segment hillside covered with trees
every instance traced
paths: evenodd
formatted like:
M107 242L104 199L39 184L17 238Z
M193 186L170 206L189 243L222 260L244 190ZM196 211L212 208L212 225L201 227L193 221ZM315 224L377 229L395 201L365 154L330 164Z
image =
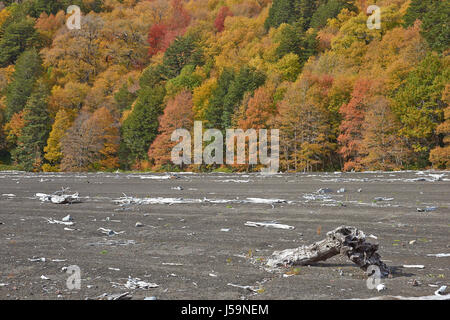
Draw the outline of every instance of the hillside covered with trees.
M30 171L177 170L170 160L171 134L177 128L192 129L194 121L203 121L205 128L280 129L280 163L282 171L389 170L450 167L450 4L447 0L234 0L24 0L0 2L0 163ZM68 30L66 8L77 4L82 10L81 30ZM373 3L381 8L381 29L368 29L367 7ZM187 170L213 170L219 167L193 165ZM256 166L241 166L229 170L257 170Z

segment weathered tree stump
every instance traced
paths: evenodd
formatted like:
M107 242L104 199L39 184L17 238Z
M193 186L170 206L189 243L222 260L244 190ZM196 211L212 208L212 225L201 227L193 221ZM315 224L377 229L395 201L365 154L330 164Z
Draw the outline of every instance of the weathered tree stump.
M327 233L327 237L323 240L316 242L311 245L292 249L287 249L283 251L275 251L267 263L268 267L273 268L283 266L309 265L320 261L324 261L336 255L341 254L346 256L363 270L366 271L370 265L378 266L380 270L381 276L385 277L389 274L389 270L385 263L382 262L380 256L377 252L378 248L378 244L373 244L366 242L366 237L364 233L356 228L351 226L341 226Z

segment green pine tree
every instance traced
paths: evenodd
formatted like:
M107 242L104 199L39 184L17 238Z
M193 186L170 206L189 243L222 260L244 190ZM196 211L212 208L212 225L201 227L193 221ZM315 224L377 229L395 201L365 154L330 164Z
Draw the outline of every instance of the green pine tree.
M325 1L323 0L294 0L294 9L296 18L295 21L300 24L301 28L305 31L309 29L311 22L311 20L318 7Z
M39 36L34 26L34 20L30 18L25 18L17 20L13 17L10 22L2 26L0 42L0 67L5 67L14 63L25 50L29 49L38 44L39 40Z
M45 84L40 83L35 88L25 108L25 114L24 119L26 123L25 127L22 130L22 134L18 140L18 144L12 155L15 162L25 168L25 170L30 171L34 169L39 169L42 164L43 156L43 150L46 144L51 127L50 118L47 107L47 99L49 92Z
M235 76L233 71L229 69L225 69L220 75L217 83L217 87L214 91L211 98L210 98L208 106L205 113L205 118L207 121L207 126L210 128L222 128L223 102L228 92L228 89L234 80Z
M147 87L140 90L138 100L132 112L124 122L121 129L122 142L121 151L122 157L127 158L122 161L129 162L133 162L137 160L146 160L148 157L147 153L149 147L158 134L159 118L163 111L163 101L165 94L165 90L163 86L160 86L152 88Z
M197 45L193 37L191 36L187 36L183 37L177 37L166 51L164 55L163 62L164 67L167 78L173 78L179 75L184 66L189 64L195 66L203 64L203 55L201 49Z
M124 112L122 111L126 110L130 109L137 96L137 94L129 91L128 86L127 84L124 84L118 91L114 96L114 99L118 107L119 111Z
M163 82L167 80L166 73L166 68L161 64L154 66L152 65L145 69L142 74L139 80L140 87L142 88L149 87L149 88L161 85Z
M265 27L267 31L271 27L275 28L279 27L283 23L291 23L295 21L294 6L294 0L274 0L270 9L269 10L269 15L265 22Z
M51 14L55 14L60 10L64 10L68 7L67 3L69 2L67 1L55 0L35 0L31 2L29 12L30 15L36 18L38 18L42 12L44 12L49 15Z
M12 81L7 88L6 97L6 118L9 122L13 114L23 110L32 92L34 84L42 72L42 61L39 55L35 49L31 49L24 52L18 59L15 70L12 77Z
M447 1L435 1L430 7L427 13L423 17L423 22L421 26L421 32L422 36L426 39L430 47L434 50L438 52L442 52L449 49L450 45L450 3Z
M292 53L296 54L300 59L300 64L303 65L309 58L311 56L317 53L317 43L318 43L316 38L317 34L314 32L310 33L306 33L302 31L302 27L299 23L295 23L291 25L285 25L280 27L280 32L276 39L275 39L279 44L276 50L276 53L279 59L283 57L287 54Z
M254 69L244 65L236 75L232 70L226 69L223 71L218 80L218 85L211 98L207 109L205 113L205 117L208 122L207 127L224 130L231 127L232 116L237 110L246 92L251 93L264 83L266 78L264 74Z
M253 68L245 66L240 69L240 70L231 84L225 97L223 101L223 111L221 120L221 127L219 128L226 129L232 127L232 117L238 109L246 92L253 94L253 93L257 88L264 84L266 77L262 72L257 71Z
M344 0L330 0L325 3L321 4L317 9L311 19L310 27L318 29L324 27L327 23L328 19L334 18L340 13L342 9L346 8L352 11L357 11L356 7L352 4Z
M282 24L286 23L290 24L297 23L301 26L301 31L305 31L309 29L312 18L319 6L326 3L326 0L274 0L272 5L269 10L269 14L265 22L265 27L267 31L270 27L277 28Z
M440 0L436 1L437 0L412 0L410 4L404 17L404 23L405 27L408 27L414 24L414 23L417 19L422 20L422 19L429 10L433 2L441 2ZM446 1L441 1L444 2Z
M289 53L293 53L299 56L301 55L302 37L302 32L299 32L295 26L287 24L280 27L277 36L275 40L279 44L276 50L276 53L279 59Z

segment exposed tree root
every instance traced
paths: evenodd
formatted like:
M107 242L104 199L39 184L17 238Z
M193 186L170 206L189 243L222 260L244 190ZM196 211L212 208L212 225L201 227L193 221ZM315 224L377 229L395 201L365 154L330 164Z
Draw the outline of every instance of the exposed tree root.
M346 256L363 270L366 271L370 265L378 266L382 277L389 275L389 268L381 260L380 255L376 252L378 249L378 244L373 244L366 242L366 237L364 233L356 228L351 226L341 226L327 233L327 237L323 240L316 242L311 245L292 249L287 249L283 251L275 251L266 264L271 268L283 266L309 265L317 262L326 260L336 255L341 254Z

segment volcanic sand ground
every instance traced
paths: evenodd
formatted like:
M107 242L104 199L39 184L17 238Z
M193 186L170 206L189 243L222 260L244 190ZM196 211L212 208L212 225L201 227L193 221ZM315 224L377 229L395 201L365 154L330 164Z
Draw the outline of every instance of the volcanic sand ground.
M449 257L432 257L427 254L449 253L450 203L450 173L435 182L431 175L439 172L350 173L284 174L275 176L218 174L180 174L178 179L153 179L157 174L31 174L19 172L0 172L0 299L79 299L94 298L102 294L130 292L135 300L153 296L159 299L338 299L367 298L385 295L420 296L433 294L437 286L449 284L450 270ZM383 280L387 289L381 292L367 289L365 273L343 257L336 257L316 265L299 267L293 276L283 276L289 269L273 274L264 270L263 263L274 251L301 246L323 239L327 232L341 225L352 225L377 238L367 240L380 243L379 254L393 271L392 277ZM124 194L140 198L153 197L195 199L244 199L248 198L281 199L293 202L277 204L241 203L150 204L121 207L114 202ZM37 193L51 193L67 186L80 193L83 203L64 205L42 202L33 196ZM76 264L81 270L81 290L70 291L66 286L68 275L61 268ZM295 230L247 227L246 221L274 221L293 226ZM123 287L129 276L157 284L159 288L130 290ZM75 219L74 231L67 231L63 225L49 224L45 218L61 219L69 214ZM316 190L327 187L333 190L328 200L306 200L305 195L317 195ZM101 227L124 233L108 237L99 231ZM229 283L257 288L257 292L229 286ZM420 213L416 208L438 207L435 211ZM134 239L135 244L111 245L112 241L125 242ZM404 268L403 265L425 265L424 269ZM31 262L32 257L45 257L47 262ZM390 201L374 201L375 197L395 198ZM346 188L346 193L336 193L341 188ZM137 228L135 222L140 222L145 226ZM172 190L179 185L185 190ZM416 279L420 286L410 284ZM41 279L42 274L50 280Z

